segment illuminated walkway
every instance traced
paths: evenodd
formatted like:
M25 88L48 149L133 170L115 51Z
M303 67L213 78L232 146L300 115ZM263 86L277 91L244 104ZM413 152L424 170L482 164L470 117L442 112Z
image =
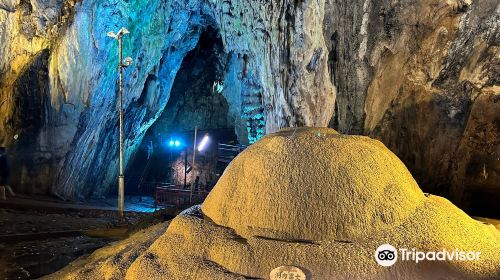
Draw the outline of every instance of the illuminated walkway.
M50 210L50 212L64 212L68 210L90 210L113 211L117 211L117 198L108 198L101 200L92 200L88 202L65 202L52 197L35 195L25 195L21 194L14 197L10 197L6 200L0 200L0 208L23 209L34 209L32 210L41 209ZM155 211L154 206L154 200L150 197L143 197L142 202L139 202L139 196L131 196L125 198L125 212L134 212L151 213Z

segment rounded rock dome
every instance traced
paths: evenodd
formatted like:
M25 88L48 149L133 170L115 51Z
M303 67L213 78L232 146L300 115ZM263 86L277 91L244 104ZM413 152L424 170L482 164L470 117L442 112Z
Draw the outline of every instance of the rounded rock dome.
M202 212L216 224L234 229L236 233L244 237L255 236L278 240L319 242L328 241L351 241L364 239L375 233L397 225L410 216L423 201L425 197L406 167L398 158L380 142L367 137L342 135L332 129L322 128L292 128L268 135L249 147L232 161L202 206Z

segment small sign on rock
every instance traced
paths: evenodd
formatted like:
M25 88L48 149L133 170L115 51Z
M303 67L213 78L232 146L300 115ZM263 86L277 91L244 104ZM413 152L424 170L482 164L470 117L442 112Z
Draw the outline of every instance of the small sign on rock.
M270 274L270 279L273 280L306 280L306 277L304 272L299 268L292 266L281 266L272 270Z

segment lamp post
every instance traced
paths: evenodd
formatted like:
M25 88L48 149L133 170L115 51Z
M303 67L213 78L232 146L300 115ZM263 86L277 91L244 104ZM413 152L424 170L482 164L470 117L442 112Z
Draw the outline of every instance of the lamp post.
M118 189L118 207L120 214L120 216L124 217L124 185L125 181L123 169L123 104L123 68L131 65L133 61L130 57L123 58L123 48L122 39L123 35L130 33L125 27L122 27L116 35L113 31L107 33L108 36L118 40L119 46L119 60L118 64L119 74L119 129L120 133L119 138L119 166Z
M193 192L193 185L194 183L193 176L195 176L195 170L194 172L195 166L196 148L197 136L197 132L198 130L196 125L195 128L194 135L193 148L193 152L192 167L192 171L193 171L192 175L192 179L190 189L190 203L192 202Z
M196 146L197 142L197 129L195 126L195 134L193 152L193 170L195 166L195 159L196 151L201 152L205 149L207 145L210 140L208 133L205 134L202 139L198 146ZM193 183L191 184L190 195L190 202L192 202L194 187ZM193 173L193 177L195 175L194 171Z

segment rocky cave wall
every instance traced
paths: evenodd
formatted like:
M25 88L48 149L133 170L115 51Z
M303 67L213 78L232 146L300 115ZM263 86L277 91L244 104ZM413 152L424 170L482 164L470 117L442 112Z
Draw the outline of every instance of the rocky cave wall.
M54 191L64 196L104 195L115 180L117 163L116 42L106 37L106 32L125 26L132 32L125 39L125 54L134 58L134 66L125 71L126 159L133 155L148 128L160 117L169 99L172 84L186 54L195 47L202 31L211 26L220 34L226 59L223 94L228 103L229 123L233 124L240 139L251 143L263 135L286 126L332 126L344 133L365 134L380 139L405 162L423 189L451 197L457 202L468 201L467 196L485 192L489 198L499 194L499 89L498 84L500 7L496 1L449 0L389 1L353 0L288 1L192 0L160 1L129 0L98 1L26 0L0 0L0 86L1 102L0 142L16 151L25 137L31 140L29 158L15 156L21 166L30 160L58 172L51 178L41 178L36 190L41 192ZM34 101L42 117L32 128L23 114ZM28 81L34 81L36 100L28 102L17 88ZM12 176L29 190L35 180L26 170Z
M196 45L202 26L206 26L199 1L178 1L167 3L156 1L3 1L0 17L2 44L1 64L2 123L0 127L2 144L13 147L26 137L35 137L33 160L40 153L49 154L56 173L53 178L46 178L41 186L32 185L34 178L24 174L13 174L14 184L35 192L54 192L66 197L103 196L114 183L117 167L118 112L117 95L117 42L106 36L108 31L116 31L124 25L132 32L124 39L124 55L134 57L134 66L124 71L125 154L125 159L129 158L141 141L146 130L159 116L168 100L172 83L186 53ZM49 50L48 66L49 86L47 101L43 108L51 118L42 121L49 132L36 135L27 135L22 128L30 124L16 126L18 111L14 103L12 86L32 65L35 57L45 49ZM14 152L13 161L20 159Z
M224 53L221 37L217 30L209 26L203 29L197 44L184 58L178 71L171 89L169 99L161 115L147 131L140 146L131 159L127 169L126 192L131 193L137 192L137 186L141 183L148 182L171 181L182 186L184 182L184 158L183 149L173 149L167 146L169 138L173 136L182 138L187 146L191 140L196 126L198 130L198 137L202 136L207 130L211 131L211 139L217 139L219 133L229 134L234 128L234 124L228 116L228 103L223 95L213 85L217 82L222 83L225 75L228 56ZM195 171L207 170L202 174L207 175L212 173L215 163L205 164L198 155ZM148 146L153 148L153 153L148 159ZM187 175L187 183L191 183L192 171ZM188 158L192 158L191 146L186 147L189 152ZM203 184L210 180L203 178ZM213 154L211 158L216 158ZM174 172L172 177L170 172Z
M129 159L141 141L145 132L161 114L168 100L172 83L184 57L196 44L202 29L211 24L221 33L225 52L235 58L231 68L237 74L228 73L226 80L235 77L239 81L229 87L238 90L234 92L225 91L225 95L240 95L242 104L232 103L231 121L238 122L239 129L251 142L265 133L286 125L326 125L331 115L334 92L327 75L325 46L321 34L321 25L324 3L311 2L311 7L301 7L302 3L281 3L214 1L140 1L81 1L1 0L0 16L2 44L1 64L2 102L1 143L10 147L13 162L22 160L13 152L21 139L30 137L33 141L31 158L22 158L23 162L33 160L41 154L47 157L44 162L57 172L53 178L43 178L39 186L33 185L34 178L28 174L13 174L14 185L36 192L52 192L67 197L103 196L116 179L117 159L117 44L105 34L125 26L132 32L124 38L124 53L134 58L135 65L125 71L125 158ZM49 88L44 97L49 101L38 106L51 118L42 119L44 131L30 134L23 131L29 124L19 124L20 109L15 106L13 85L32 67L36 57L44 50L48 50L48 74ZM241 129L244 124L247 131Z
M500 119L499 60L499 44L500 6L496 1L341 1L331 0L332 16L325 24L325 37L330 39L330 66L333 82L338 90L335 116L331 123L344 133L365 134L380 139L403 160L424 190L446 196L465 207L471 196L489 205L494 205L499 198Z
M325 15L325 1L208 1L208 6L221 31L224 45L227 53L236 53L241 68L237 75L241 85L241 115L247 122L250 142L254 142L261 128L268 134L286 126L326 126L331 118L335 96L335 90L329 79L327 57L327 49L323 35L322 28Z
M181 67L177 73L175 80L170 93L170 97L161 115L150 128L151 133L155 135L168 133L174 131L194 130L196 126L199 130L227 128L232 127L232 123L228 123L228 104L224 96L214 88L214 83L223 81L227 62L227 56L224 52L221 38L219 33L214 28L209 26L202 31L197 46L184 57Z

